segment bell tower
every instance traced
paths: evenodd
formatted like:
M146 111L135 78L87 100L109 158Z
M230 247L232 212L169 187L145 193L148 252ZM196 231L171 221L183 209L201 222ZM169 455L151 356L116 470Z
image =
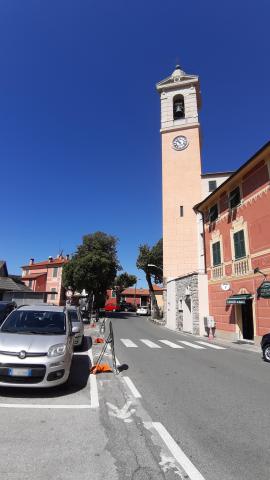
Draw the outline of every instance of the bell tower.
M198 270L199 254L199 239L197 217L193 208L201 199L201 162L200 139L200 127L198 117L198 113L200 106L200 90L198 76L187 75L178 64L171 75L156 85L157 90L160 94L161 106L162 171L163 223L163 248L164 276L165 282L171 279L189 274Z

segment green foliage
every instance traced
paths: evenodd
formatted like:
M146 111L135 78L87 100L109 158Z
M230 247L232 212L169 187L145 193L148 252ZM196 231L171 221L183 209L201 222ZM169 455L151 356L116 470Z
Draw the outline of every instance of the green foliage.
M160 317L160 313L154 291L151 278L153 275L155 283L162 283L163 279L163 242L161 238L153 247L148 246L150 245L144 244L139 246L139 253L136 264L138 269L144 270L148 285L151 298L152 308L152 315L155 319Z
M116 277L115 282L115 287L117 287L117 290L121 292L125 289L130 287L136 284L137 278L135 275L129 274L127 272L123 272Z
M163 279L163 242L161 238L153 247L148 246L150 245L144 244L139 246L139 253L136 264L138 269L142 270L147 274L154 275L156 283L162 283ZM155 265L155 267L148 267L148 265Z
M71 286L75 290L80 291L84 288L89 294L93 293L97 299L101 299L105 298L106 290L113 286L117 271L121 269L118 259L116 246L117 244L117 238L109 235L103 232L96 232L84 236L82 244L78 246L76 253L68 263L63 267L63 283L65 287Z

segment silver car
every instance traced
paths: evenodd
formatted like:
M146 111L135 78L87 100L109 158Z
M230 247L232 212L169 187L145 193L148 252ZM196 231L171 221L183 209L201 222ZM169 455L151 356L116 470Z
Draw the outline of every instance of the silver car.
M74 337L78 330L74 328L67 314L65 307L43 305L22 306L10 313L3 323L0 329L0 386L25 387L50 387L65 383L68 379L72 361Z
M78 330L74 337L74 346L78 347L82 346L84 339L84 325L80 311L78 307L74 306L68 306L67 309L68 315L72 323L72 326L77 328Z

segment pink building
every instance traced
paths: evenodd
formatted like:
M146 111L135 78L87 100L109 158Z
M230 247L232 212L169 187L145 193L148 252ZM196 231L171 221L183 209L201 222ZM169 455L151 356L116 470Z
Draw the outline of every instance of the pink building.
M270 141L243 165L211 194L196 207L197 211L202 212L204 219L206 271L208 276L209 312L216 322L217 336L233 340L246 340L258 343L264 334L270 332L270 180Z
M47 294L47 302L57 305L61 305L65 304L65 292L62 283L62 273L63 265L68 262L69 256L64 257L59 255L57 258L49 257L48 260L39 262L34 262L34 259L30 259L29 265L22 266L22 281L35 292L42 292Z

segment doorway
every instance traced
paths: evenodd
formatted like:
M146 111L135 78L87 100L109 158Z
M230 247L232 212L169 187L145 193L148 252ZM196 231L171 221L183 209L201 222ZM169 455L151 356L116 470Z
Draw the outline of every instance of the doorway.
M246 340L254 340L254 330L253 317L252 300L248 300L245 302L246 303L241 305L242 321L242 331L243 339Z
M184 300L183 303L183 331L185 332L192 333L192 304L190 295L187 295Z

